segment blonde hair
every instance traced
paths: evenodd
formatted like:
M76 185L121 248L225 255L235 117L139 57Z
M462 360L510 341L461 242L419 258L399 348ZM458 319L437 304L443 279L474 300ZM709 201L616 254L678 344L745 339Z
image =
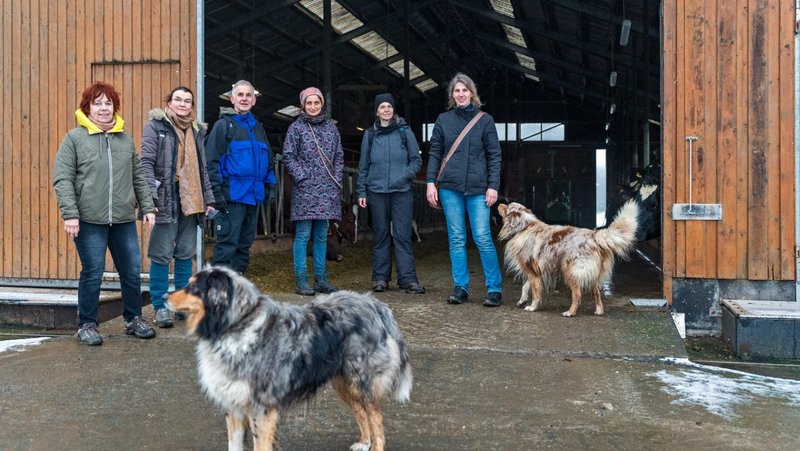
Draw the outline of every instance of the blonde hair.
M471 102L474 107L479 108L481 107L482 103L478 94L476 85L470 77L464 74L459 72L451 80L448 85L448 109L455 107L456 104L453 98L453 92L457 83L461 83L472 93Z

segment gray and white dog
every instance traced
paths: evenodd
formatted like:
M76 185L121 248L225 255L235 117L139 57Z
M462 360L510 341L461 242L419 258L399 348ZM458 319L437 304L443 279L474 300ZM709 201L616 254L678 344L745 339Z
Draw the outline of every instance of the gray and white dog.
M320 296L303 306L278 303L261 292L246 278L225 267L209 267L193 276L188 286L170 295L168 304L172 310L188 313L187 328L197 339L196 355L200 384L207 397L226 412L229 450L243 449L245 433L249 427L256 450L271 450L276 436L279 410L310 398L329 381L341 397L353 410L360 429L360 439L349 448L354 451L383 450L385 443L380 399L389 391L399 403L410 400L413 376L405 340L389 307L373 297L346 291Z

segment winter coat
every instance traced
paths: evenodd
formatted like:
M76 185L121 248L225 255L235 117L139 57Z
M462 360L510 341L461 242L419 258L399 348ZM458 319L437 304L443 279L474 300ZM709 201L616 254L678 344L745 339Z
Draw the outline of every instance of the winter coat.
M150 111L148 115L150 120L143 129L142 140L141 161L157 211L156 218L156 223L164 223L177 222L179 216L177 199L179 195L176 187L177 156L179 141L174 127L163 109L157 108ZM205 205L214 204L214 199L207 173L204 145L206 130L206 125L194 121L192 128L198 159L203 196Z
M456 191L468 195L484 194L489 187L499 191L501 166L501 151L494 120L491 115L485 114L472 128L451 157L438 181L439 187ZM457 107L439 115L435 123L430 140L429 158L426 178L428 182L436 181L441 162L445 157L460 133L479 110L473 107L461 108Z
M226 209L225 202L236 202L254 206L262 203L265 198L265 184L275 184L274 174L271 170L274 162L273 153L269 146L264 128L251 113L239 115L223 113L214 125L205 143L206 158L208 167L207 171L217 209Z
M283 147L283 162L288 172L294 179L291 202L290 221L314 219L341 220L341 185L343 177L343 152L339 133L334 123L328 119L319 124L308 124L301 114L290 126L287 132ZM332 164L329 174L317 149L309 127L313 127L317 142L322 151Z
M358 179L356 193L359 198L366 198L366 192L381 193L404 192L410 190L414 179L421 166L421 159L418 145L413 133L403 118L396 116L394 122L387 127L380 127L380 119L364 135L362 140ZM407 135L405 141L401 134ZM370 143L370 135L373 135Z
M155 211L147 181L133 142L129 135L124 132L124 122L120 116L115 115L116 122L112 129L105 132L96 126L79 108L75 113L79 126L68 132L59 147L53 171L53 185L63 220L75 219L94 224L112 224L136 221L136 207L140 208L143 213L154 213Z

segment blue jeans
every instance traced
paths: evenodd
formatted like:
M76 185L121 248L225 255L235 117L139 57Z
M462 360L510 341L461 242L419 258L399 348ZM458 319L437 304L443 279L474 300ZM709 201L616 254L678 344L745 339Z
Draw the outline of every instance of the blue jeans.
M106 256L106 249L110 250L114 264L119 274L120 280L124 319L129 322L136 316L141 315L141 260L136 222L132 222L109 225L105 224L93 224L80 221L78 235L74 241L82 266L78 290L78 307L79 325L90 322L98 322L99 297Z
M293 247L294 272L297 277L302 277L307 275L306 259L307 257L307 245L309 240L313 237L312 250L314 273L315 276L325 276L327 244L328 220L302 220L294 222L295 232Z
M439 189L439 198L446 218L453 281L455 286L463 287L468 290L469 284L469 274L467 262L465 214L468 215L473 239L479 252L484 273L487 292L501 292L501 276L497 254L491 234L490 223L490 208L485 205L485 194L473 195L465 195L456 191L445 189Z

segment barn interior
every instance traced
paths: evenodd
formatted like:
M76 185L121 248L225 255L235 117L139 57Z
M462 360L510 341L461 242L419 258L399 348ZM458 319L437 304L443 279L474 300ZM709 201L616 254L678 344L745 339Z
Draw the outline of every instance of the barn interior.
M285 131L298 112L298 94L305 86L319 86L326 95L330 115L339 123L347 167L356 168L363 130L374 122L373 99L376 93L391 92L396 98L397 112L412 125L426 162L428 129L446 108L448 82L457 71L474 78L485 110L494 116L503 149L503 178L500 195L530 205L536 214L550 222L592 227L604 224L606 208L618 194L619 186L647 173L660 178L660 2L651 0L284 0L208 0L204 2L203 104L205 121L214 122L221 107L231 106L225 95L237 79L249 79L260 93L254 112L266 126L272 147L279 151Z

